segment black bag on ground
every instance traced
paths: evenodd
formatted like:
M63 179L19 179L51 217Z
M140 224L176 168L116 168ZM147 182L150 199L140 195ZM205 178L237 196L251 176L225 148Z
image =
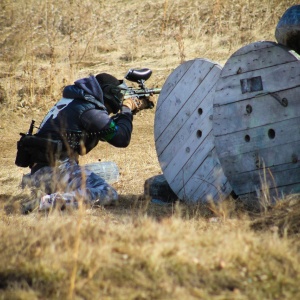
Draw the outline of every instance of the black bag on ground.
M32 135L21 134L21 138L17 143L17 153L16 155L15 164L20 167L31 167L35 163L41 163L46 164L50 166L54 164L56 159L60 156L62 149L62 142L59 140L55 140L43 138Z

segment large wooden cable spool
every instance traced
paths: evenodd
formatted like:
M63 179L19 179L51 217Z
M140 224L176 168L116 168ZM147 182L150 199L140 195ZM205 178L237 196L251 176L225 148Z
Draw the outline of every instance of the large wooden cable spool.
M223 172L215 150L214 141L212 130L213 97L215 85L219 77L222 68L217 64L205 59L196 59L185 62L175 69L169 76L163 86L159 96L156 110L154 128L155 144L159 162L165 178L176 195L182 200L188 202L206 202L209 198L217 201L229 195L232 190Z
M215 147L224 172L236 194L240 196L261 191L266 187L273 199L289 193L300 191L300 98L300 65L299 56L293 51L274 42L262 41L245 46L233 54L227 61L222 70L216 86L215 93L213 115L213 129L215 137Z

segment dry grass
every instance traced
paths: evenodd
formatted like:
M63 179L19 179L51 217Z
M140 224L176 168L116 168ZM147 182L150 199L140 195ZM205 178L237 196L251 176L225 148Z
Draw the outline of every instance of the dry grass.
M117 149L103 143L90 153L81 159L81 163L114 160L122 171L120 181L114 185L121 196L118 206L93 209L83 208L76 211L54 212L47 215L35 211L27 215L20 214L20 204L30 199L30 193L19 188L21 176L29 170L17 168L14 164L18 134L27 130L32 118L40 122L47 109L57 101L64 85L90 73L109 72L121 78L130 67L150 67L154 72L148 83L149 87L160 87L169 75L182 61L202 57L224 64L231 54L246 44L261 40L274 40L275 27L282 13L296 2L271 0L226 1L167 0L149 1L118 0L104 1L2 0L0 4L0 133L1 137L0 178L0 299L218 299L296 299L300 296L299 281L300 277L299 234L299 195L292 195L268 210L267 199L262 199L264 213L255 215L246 210L242 204L231 199L217 206L188 206L182 203L159 206L152 203L143 194L145 180L161 172L155 150L153 134L154 111L143 111L135 117L132 141L128 149Z

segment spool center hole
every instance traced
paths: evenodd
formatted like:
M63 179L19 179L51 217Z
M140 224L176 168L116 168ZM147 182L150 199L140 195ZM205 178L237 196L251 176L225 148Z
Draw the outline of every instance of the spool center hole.
M248 115L249 114L252 112L252 106L248 104L246 107L246 111Z
M199 130L197 132L197 137L200 138L202 137L202 132L203 131Z
M270 139L274 139L275 137L275 130L271 129L268 130L268 135Z

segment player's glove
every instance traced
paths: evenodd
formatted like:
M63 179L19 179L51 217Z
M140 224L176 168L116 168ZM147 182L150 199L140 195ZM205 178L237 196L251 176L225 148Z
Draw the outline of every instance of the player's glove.
M131 109L131 110L134 114L142 110L147 109L152 109L155 105L155 96L153 95L148 96L150 97L135 98L137 97L129 98L123 101L123 105L126 106Z

